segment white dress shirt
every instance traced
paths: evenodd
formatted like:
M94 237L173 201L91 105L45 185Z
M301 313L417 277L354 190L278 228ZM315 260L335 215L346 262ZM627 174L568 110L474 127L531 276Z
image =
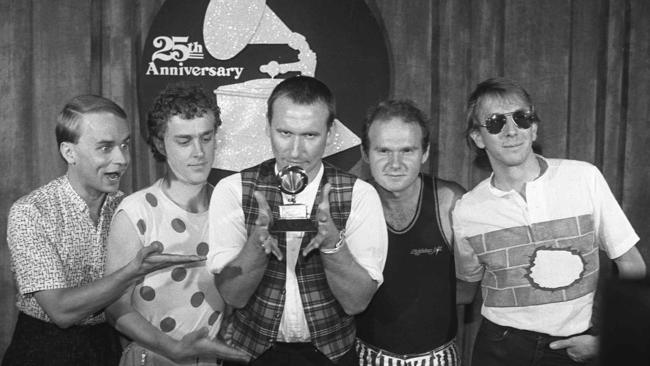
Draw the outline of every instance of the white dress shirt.
M357 178L353 187L350 214L346 224L346 243L355 259L368 273L371 278L376 281L378 286L383 282L382 273L386 258L387 246L387 234L382 206L378 194L371 185ZM247 239L247 233L242 205L242 192L241 175L237 173L221 180L212 192L209 214L209 239L214 250L208 256L207 266L214 273L218 273L239 254ZM306 342L311 339L300 295L295 269L304 232L287 232L286 237L287 248L286 255L286 293L285 304L277 340L285 342ZM322 163L318 174L296 198L296 203L307 205L307 212L311 212L324 169ZM288 195L282 194L284 203L288 203Z

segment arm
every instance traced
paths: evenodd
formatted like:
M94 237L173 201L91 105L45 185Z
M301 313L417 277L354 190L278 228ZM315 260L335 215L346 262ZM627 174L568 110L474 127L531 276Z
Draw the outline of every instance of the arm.
M62 328L69 327L97 312L101 311L118 297L132 283L146 273L167 266L168 257L156 254L161 250L156 246L143 247L130 262L114 274L79 287L65 287L67 283L63 273L64 264L40 225L41 217L37 209L30 205L16 205L11 209L8 230L8 241L15 266L17 281L22 294L33 293L36 300L55 324ZM187 262L187 257L172 258L170 262ZM193 261L199 257L192 256Z
M216 357L245 361L245 354L230 348L221 342L210 340L207 328L203 328L185 335L181 340L175 340L152 325L132 306L131 300L135 286L131 284L115 302L106 309L109 319L116 329L134 341L155 352L177 362L188 360L198 357ZM107 247L107 274L120 269L136 253L142 248L142 243L134 227L125 212L120 210L115 216L112 222Z
M209 215L209 240L217 249L211 255L208 262L208 266L215 275L215 282L223 298L230 305L240 309L246 304L258 286L262 278L269 260L275 260L282 257L275 240L267 233L271 218L270 208L262 196L256 192L255 196L261 211L254 234L248 238L241 206L241 183L237 174L221 180L214 190L211 199ZM272 250L276 258L269 258L268 255Z
M268 227L270 224L270 210L263 197L258 192L254 192L259 204L261 199L266 208L261 211L252 234L247 240L242 249L236 257L224 267L222 271L215 278L217 286L225 301L229 304L237 308L245 306L249 299L253 294L261 281L267 266L269 260L282 260L282 255L277 246L277 241L268 233ZM275 254L276 258L268 258L271 251Z
M620 278L625 279L643 279L646 275L646 265L641 255L636 246L634 246L622 255L614 259L617 266Z
M367 194L357 191L355 186L352 210L346 229L347 237L338 251L334 253L328 254L321 252L322 259L328 283L333 294L347 314L352 315L362 312L367 306L382 280L381 273L385 262L387 247L387 234L383 212L379 198L374 190ZM314 249L328 250L334 248L339 239L339 233L330 215L328 195L332 187L328 182L323 189L323 199L318 208L318 233L303 250L303 255L307 255ZM360 194L359 200L354 199L355 194Z
M466 191L464 188L455 182L438 179L437 182L438 210L438 215L440 219L443 234L449 246L452 247L454 239L452 224L452 213L455 207L456 203ZM456 281L456 304L469 304L473 301L479 286L479 282L469 282L458 279Z

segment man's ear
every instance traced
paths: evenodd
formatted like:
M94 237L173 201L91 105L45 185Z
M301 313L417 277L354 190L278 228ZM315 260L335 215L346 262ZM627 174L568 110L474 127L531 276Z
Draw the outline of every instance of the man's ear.
M164 141L161 139L157 137L153 137L153 142L158 152L164 156L166 156L166 151L164 145Z
M62 142L59 146L59 150L61 155L68 165L75 165L76 163L76 152L74 148L75 143L74 145L72 142Z
M336 128L337 122L342 123L337 119L335 118L332 123L332 124L328 129L326 143L326 145L330 145L334 142L334 138L337 132L337 126Z
M270 122L268 119L267 122L265 125L265 133L267 137L270 137L271 135L271 129Z
M427 144L426 149L423 154L421 160L421 164L424 164L429 157L430 150L430 146L428 145Z
M535 122L531 125L532 133L532 140L533 142L536 141L537 137L538 124Z
M365 150L364 149L363 145L359 145L362 159L364 162L369 164L369 158Z
M481 133L477 130L475 129L470 132L470 137L474 142L478 148L483 149L485 148L485 144L484 144Z

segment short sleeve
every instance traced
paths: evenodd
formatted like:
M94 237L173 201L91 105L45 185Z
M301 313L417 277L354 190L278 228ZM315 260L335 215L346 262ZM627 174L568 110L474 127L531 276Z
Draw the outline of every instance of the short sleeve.
M468 241L463 229L463 222L461 213L462 209L462 201L458 201L456 206L452 213L452 225L454 233L454 258L457 278L464 281L471 282L476 282L482 280L484 272L484 268L480 263L478 257Z
M614 259L624 254L638 242L639 238L611 191L601 172L596 167L591 166L593 174L592 180L593 186L593 192L595 227L601 247L606 251L610 259Z
M206 266L213 273L220 273L223 268L238 255L246 242L247 235L241 199L242 195L241 182L241 174L233 174L221 180L215 187L211 197L209 209L209 239L210 245L213 249L208 256Z
M369 184L357 178L354 185L353 189L350 215L346 224L346 242L357 263L367 271L370 277L380 285L383 281L383 270L387 255L388 241L387 230L380 199L374 188Z
M67 287L61 259L53 244L47 235L41 223L42 218L40 213L34 205L28 204L14 204L10 210L8 223L7 238L14 272L19 292L23 295L42 290L61 288Z

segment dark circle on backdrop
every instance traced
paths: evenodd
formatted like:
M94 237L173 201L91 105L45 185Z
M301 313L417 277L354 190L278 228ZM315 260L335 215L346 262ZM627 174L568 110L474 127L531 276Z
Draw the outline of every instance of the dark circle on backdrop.
M389 96L390 79L389 58L383 27L363 0L303 0L299 1L267 0L266 4L282 21L292 31L303 35L317 56L317 66L315 76L329 86L336 97L339 119L359 137L366 109ZM297 61L298 52L287 45L277 44L266 44L248 45L236 56L228 60L216 60L205 50L203 59L188 59L183 62L183 66L206 66L245 67L238 80L234 76L224 77L196 76L177 76L145 75L155 49L152 41L159 36L187 36L191 42L203 43L203 22L209 0L186 1L182 0L167 0L161 7L152 24L145 43L139 70L139 105L141 120L145 122L147 112L157 94L169 83L182 82L200 85L210 92L222 85L241 83L249 80L269 77L259 71L259 66L274 60L287 63ZM360 159L359 148L352 148L325 159L343 169L348 170ZM276 76L282 78L295 75L290 73Z

